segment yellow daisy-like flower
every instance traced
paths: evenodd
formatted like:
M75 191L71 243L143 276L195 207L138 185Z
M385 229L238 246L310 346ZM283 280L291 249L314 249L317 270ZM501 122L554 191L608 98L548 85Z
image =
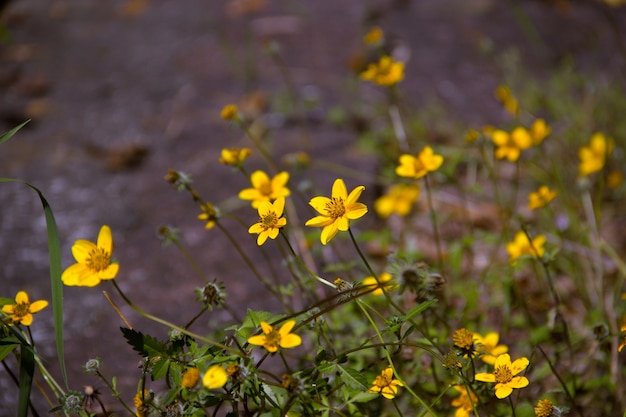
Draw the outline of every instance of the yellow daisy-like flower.
M551 131L551 127L545 122L545 120L540 118L535 120L531 126L529 132L532 140L532 144L536 146L542 143L545 138L550 135Z
M507 397L512 393L513 389L523 388L529 385L529 381L525 376L516 376L529 365L529 360L524 357L518 359L511 363L509 354L502 354L496 358L493 373L479 373L474 376L476 380L484 382L495 382L495 394L497 398L502 399Z
M226 165L237 166L241 166L246 159L251 155L252 151L248 148L225 148L221 150L221 157L219 158L219 162Z
M501 85L496 88L495 94L496 98L500 101L507 112L514 116L519 115L519 104L517 100L512 93L508 86Z
M205 229L209 230L212 229L218 221L218 215L217 211L211 203L207 203L200 205L203 212L196 217L200 220L206 221Z
M578 154L580 160L579 169L579 174L582 176L586 176L599 171L603 169L605 165L607 157L612 153L614 146L614 142L610 139L606 139L602 133L595 133L592 137L588 146L584 146L579 149Z
M97 243L81 239L76 241L72 247L72 253L77 263L70 266L64 271L61 278L64 284L68 286L83 286L92 287L98 285L101 280L110 280L115 278L119 271L119 264L113 263L111 259L114 245L111 230L108 225L103 225L98 233Z
M496 159L503 159L505 158L512 162L514 162L518 160L522 150L529 148L532 144L532 139L530 133L524 127L516 127L511 133L501 130L495 130L491 136L493 142L497 147L495 153Z
M361 194L365 188L364 186L357 186L348 194L344 181L341 179L336 179L333 184L331 198L320 196L312 198L309 203L320 215L308 220L305 225L311 227L323 227L320 239L322 244L325 245L336 235L338 231L347 231L349 227L349 221L358 219L365 215L368 210L366 205L357 201Z
M474 333L470 331L465 328L462 328L455 331L452 336L452 340L455 347L459 349L463 354L473 358L476 352L476 348L474 342Z
M7 304L2 307L3 312L9 315L9 318L15 323L19 323L26 326L30 326L32 323L34 314L40 311L48 305L47 300L38 300L30 304L28 294L24 291L19 291L15 298L15 304Z
M199 380L200 375L200 371L196 367L191 367L186 370L182 375L181 380L181 385L183 388L190 389L194 388L197 384Z
M491 365L495 363L497 357L508 352L508 348L506 345L498 344L499 340L499 334L496 332L489 332L484 337L474 332L474 341L480 355L480 359L484 362Z
M556 190L553 190L546 186L545 185L540 187L537 191L530 193L528 197L528 208L532 210L543 207L554 199L558 194Z
M376 377L372 384L372 388L369 388L368 392L373 393L380 393L384 397L388 399L392 399L396 396L398 391L398 387L404 386L401 381L393 378L393 371L391 367L387 367Z
M403 80L404 76L404 62L395 61L389 56L386 55L381 57L379 61L375 63L370 63L366 69L359 76L364 80L366 80L382 86L391 86Z
M228 104L221 110L220 117L224 120L233 120L238 117L239 111L237 106L233 104Z
M411 211L412 207L419 197L419 187L414 184L398 184L391 187L387 193L379 198L374 202L374 208L377 214L382 218L386 218L395 213L401 216L407 216Z
M208 369L203 377L202 381L204 386L209 389L216 389L220 388L224 386L228 380L228 375L225 369L220 365L213 365Z
M290 191L286 186L289 179L289 173L285 172L281 172L270 179L266 173L258 169L257 171L253 172L250 178L252 187L240 191L239 198L243 200L251 200L253 208L258 208L262 202L275 200L280 197L286 197L290 195Z
M383 295L383 290L388 291L396 287L389 282L392 281L392 277L390 273L385 272L385 273L380 274L378 280L373 276L366 277L362 282L362 286L367 287L377 287L372 293L374 295Z
M278 236L280 228L285 226L287 222L285 218L281 217L283 214L285 203L285 197L279 197L274 203L266 202L268 201L262 202L258 208L259 221L251 226L247 231L251 234L258 234L257 243L260 246L264 244L268 237L274 239Z
M414 178L419 178L423 177L429 173L437 170L442 164L444 160L443 156L434 153L433 149L429 146L426 146L420 153L415 156L408 154L404 154L399 157L399 166L396 167L395 173L401 177Z
M451 401L451 405L456 408L454 416L457 417L469 417L474 410L474 406L479 402L476 396L473 391L466 387L461 385L454 385L452 388L461 394L455 398Z
M543 235L539 235L532 239L532 243L524 231L518 231L515 236L514 241L507 243L506 250L509 255L510 262L514 262L520 257L524 255L531 255L537 258L541 258L544 253L544 245L546 241L546 237Z
M279 330L274 329L268 322L261 321L261 327L264 334L252 336L248 339L248 343L253 345L262 346L270 352L276 352L279 346L284 349L296 347L302 343L301 337L290 332L296 324L296 320L289 320L282 325Z
M373 45L377 44L382 40L384 36L384 32L383 31L379 26L375 26L365 35L363 39L365 43L369 45Z
M534 408L535 415L538 417L560 417L561 413L559 409L548 399L542 399L537 402L537 404Z

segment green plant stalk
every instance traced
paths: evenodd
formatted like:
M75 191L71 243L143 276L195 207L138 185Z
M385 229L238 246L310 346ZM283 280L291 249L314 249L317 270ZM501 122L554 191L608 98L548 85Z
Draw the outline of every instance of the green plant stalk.
M98 376L105 384L111 392L113 396L114 397L120 402L125 409L131 413L131 415L135 415L135 413L126 403L123 399L121 395L113 385L101 374L99 370L95 370L97 371L95 372Z

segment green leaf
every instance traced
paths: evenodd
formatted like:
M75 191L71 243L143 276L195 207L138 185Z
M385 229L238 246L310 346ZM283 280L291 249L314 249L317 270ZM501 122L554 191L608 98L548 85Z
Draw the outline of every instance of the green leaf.
M167 373L169 369L171 362L169 359L163 358L154 363L152 367L152 380L158 380L164 377Z
M18 417L27 417L31 390L35 366L35 360L33 351L26 346L22 346L20 353L19 387L18 408Z
M148 357L167 356L167 354L165 346L155 338L149 335L145 335L140 332L131 329L120 327L124 337L134 350L144 357Z
M338 367L340 371L342 380L348 387L359 390L367 390L368 388L367 381L364 375L360 372L354 369L350 368L346 368L339 366Z
M409 311L405 316L405 320L409 320L416 315L424 311L437 301L435 300L429 300L427 301L417 305L411 309Z
M9 131L5 133L0 136L0 144L8 140L23 127L28 123L30 122L30 119Z
M19 344L15 343L11 343L5 342L4 338L0 343L0 361L2 360L12 352L14 351Z

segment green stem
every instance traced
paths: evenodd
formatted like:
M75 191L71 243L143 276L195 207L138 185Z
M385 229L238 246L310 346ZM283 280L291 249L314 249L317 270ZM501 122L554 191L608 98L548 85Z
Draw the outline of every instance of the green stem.
M113 385L109 383L109 381L101 374L99 370L96 370L96 373L98 376L105 384L111 392L114 397L121 403L123 407L131 413L131 415L135 415L135 413L125 402L122 398L121 395Z

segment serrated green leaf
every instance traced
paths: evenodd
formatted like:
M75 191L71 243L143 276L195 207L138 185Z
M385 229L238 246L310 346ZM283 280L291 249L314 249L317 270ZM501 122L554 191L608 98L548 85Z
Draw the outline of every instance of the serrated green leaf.
M338 366L339 370L340 370L342 382L344 382L348 387L359 390L367 390L368 388L367 381L363 374L355 369Z

